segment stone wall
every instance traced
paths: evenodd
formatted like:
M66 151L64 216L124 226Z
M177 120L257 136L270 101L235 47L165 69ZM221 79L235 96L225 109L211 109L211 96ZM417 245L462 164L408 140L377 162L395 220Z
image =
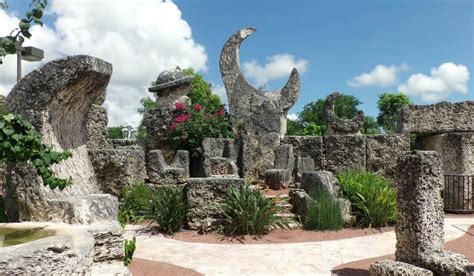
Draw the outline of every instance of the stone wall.
M380 172L388 176L392 176L394 167L399 156L410 149L410 141L408 135L392 134L394 135L338 135L316 136L285 136L281 142L293 145L295 157L310 157L315 161L315 171L327 170L334 173L338 173L348 169L359 169Z
M432 105L405 105L402 109L397 124L397 130L403 133L426 134L434 134L458 132L474 132L474 101L467 101L463 102L453 103L443 102Z

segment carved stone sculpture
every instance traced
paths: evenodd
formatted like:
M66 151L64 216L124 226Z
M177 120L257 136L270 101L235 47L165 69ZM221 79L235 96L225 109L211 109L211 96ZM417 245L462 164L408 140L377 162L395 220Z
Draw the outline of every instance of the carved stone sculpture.
M220 67L229 102L230 115L234 118L235 130L241 142L243 156L242 163L244 176L250 175L255 176L263 176L266 170L271 168L274 157L273 148L278 146L280 137L284 136L286 132L286 119L288 111L294 104L299 96L300 86L300 80L297 70L293 69L291 73L290 78L284 87L278 92L261 91L255 88L246 81L240 70L239 59L239 49L242 41L256 31L252 28L245 28L234 33L225 44L222 50L220 60Z
M325 104L325 118L327 125L327 130L325 133L326 135L337 134L358 134L363 125L364 121L364 115L362 111L358 111L354 118L350 119L342 118L338 117L334 109L335 103L338 98L341 97L341 93L335 92L327 96Z

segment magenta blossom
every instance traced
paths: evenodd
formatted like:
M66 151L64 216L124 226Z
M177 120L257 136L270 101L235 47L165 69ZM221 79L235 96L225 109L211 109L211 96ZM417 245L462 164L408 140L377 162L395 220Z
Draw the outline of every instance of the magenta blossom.
M178 110L185 110L186 106L186 104L182 102L176 102L175 104L175 108Z

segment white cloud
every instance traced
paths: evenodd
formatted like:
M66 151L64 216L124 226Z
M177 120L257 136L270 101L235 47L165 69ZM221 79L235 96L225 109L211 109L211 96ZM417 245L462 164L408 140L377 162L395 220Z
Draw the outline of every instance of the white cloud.
M397 80L399 72L407 70L408 68L407 64L403 64L399 66L391 65L392 66L378 65L371 71L367 73L363 73L353 78L352 80L348 81L348 85L352 87L371 86L375 86L386 87L394 84Z
M53 29L36 27L32 30L33 36L30 44L45 49L46 61L67 55L86 54L101 58L113 64L113 72L112 79L107 91L107 99L105 105L109 113L109 125L137 125L141 118L137 112L140 99L148 95L147 88L161 71L179 66L183 68L192 67L197 70L206 71L207 56L204 48L193 40L191 28L183 18L179 9L173 2L156 0L142 0L138 1L120 0L51 0L49 8L51 13L57 16ZM15 82L16 63L15 57L9 56L0 68L0 93L5 94L9 91ZM0 10L0 34L8 34L18 23L19 19ZM24 63L25 73L38 66L37 63Z
M431 77L420 73L411 75L405 84L400 85L398 88L399 91L411 96L419 96L423 101L430 102L438 101L446 98L454 92L458 92L464 94L468 92L467 84L470 78L470 73L468 69L465 65L459 64L458 65L451 62L441 64L438 68L431 68Z
M226 91L224 85L220 84L218 84L211 82L211 87L212 93L218 95L221 99L222 103L228 105L228 100Z
M294 113L290 113L287 115L287 119L292 120L294 121L298 119L298 115Z
M254 79L256 86L263 86L269 82L269 81L285 77L287 79L292 69L296 68L300 74L304 73L308 70L309 66L309 62L303 59L297 59L292 55L284 53L285 54L277 54L267 59L268 62L262 66L255 61L247 62L243 63L242 67L243 73L246 78Z

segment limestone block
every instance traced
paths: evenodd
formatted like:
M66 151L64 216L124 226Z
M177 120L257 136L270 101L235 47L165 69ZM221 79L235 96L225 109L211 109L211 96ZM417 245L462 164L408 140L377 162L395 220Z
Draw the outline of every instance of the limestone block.
M202 145L203 153L203 170L206 177L220 176L227 177L237 177L238 175L237 161L238 155L238 151L235 139L221 138L205 138Z
M430 276L434 274L429 270L412 265L407 263L389 260L385 260L383 261L378 261L370 265L369 272L371 276L403 276L407 275L426 276Z
M94 104L91 108L87 115L86 129L87 133L86 132L87 138L87 147L90 149L100 149L109 148L110 146L107 140L107 125L108 121L107 112L105 108Z
M301 189L305 190L308 193L318 193L323 191L328 193L334 197L339 197L340 185L336 177L331 172L327 171L316 171L314 172L304 172L302 176L301 185Z
M300 182L302 177L302 174L305 172L313 172L315 166L314 161L312 158L306 157L298 157L296 163L296 169L295 180L296 182Z
M351 119L341 118L337 116L334 109L335 105L337 99L342 96L339 92L334 92L327 96L325 103L324 110L325 120L327 125L327 129L324 135L336 135L355 134L359 133L363 125L364 121L364 115L362 111L358 111L354 118Z
M144 150L140 147L124 147L113 149L97 149L88 151L95 173L100 190L105 193L111 194L120 198L124 189L124 188L136 182L144 182L146 173L145 164L145 155Z
M227 192L230 187L240 187L244 185L244 179L238 178L190 178L187 185L185 186L185 190L188 203L188 211L187 224L190 229L196 229L205 232L216 229L223 221L223 205L227 196Z
M291 144L293 147L294 155L298 157L311 157L314 161L314 170L324 170L325 165L324 150L324 146L323 137L319 136L286 136L280 141L284 144Z
M147 170L149 181L156 184L162 184L166 185L171 184L181 184L186 182L189 177L189 155L188 151L179 150L176 154L173 163L170 165L167 164L160 150L153 150L148 152Z
M145 126L147 135L146 146L147 150L162 150L162 153L166 155L166 151L170 150L167 139L174 116L174 107L157 107L153 109L146 110L143 117L143 126Z
M309 195L302 189L291 189L289 193L290 198L289 202L292 206L291 212L299 216L301 221L304 221L306 214L307 214L308 204L311 199Z
M394 173L394 168L396 165L398 158L406 152L410 150L410 139L409 135L393 134L389 135L383 134L378 135L369 135L365 136L366 140L366 170L374 172L379 172L386 176L392 177Z
M349 170L364 170L366 167L366 139L361 135L328 135L323 137L325 154L325 170L330 171L334 173L338 173Z
M458 132L474 132L474 101L465 101L456 103L441 102L433 105L405 105L401 111L397 123L397 131L403 133L426 134L436 134Z

